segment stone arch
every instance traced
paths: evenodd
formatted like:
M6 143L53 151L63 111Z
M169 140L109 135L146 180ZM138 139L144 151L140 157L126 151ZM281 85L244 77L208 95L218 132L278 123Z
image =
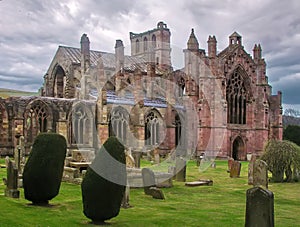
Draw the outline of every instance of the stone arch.
M246 72L245 71L241 66L238 66L231 74L227 80L226 90L227 110L227 122L231 124L246 124L247 122L246 116L247 112L247 102L249 101L251 94L250 79Z
M185 118L183 114L176 111L175 118L175 145L176 147L185 148L186 144L186 131Z
M5 107L1 102L0 105L0 148L6 146L8 142L9 132L9 126L8 113Z
M126 143L128 139L129 125L130 120L130 116L127 110L124 108L120 106L117 106L112 109L109 115L109 136L115 136L124 143Z
M145 53L148 49L148 41L147 37L144 37L143 41L143 45L144 51Z
M144 119L145 125L145 145L154 146L160 144L160 143L162 140L161 136L160 138L161 133L162 119L162 117L158 110L154 109L149 110L144 116L145 116L145 121Z
M79 103L74 103L71 110L68 118L69 122L68 123L69 127L68 134L68 143L72 146L79 146L88 147L92 147L94 143L94 132L93 134L95 121L94 120L94 115L90 107L84 102L77 102Z
M140 51L140 43L138 38L136 41L136 53L139 53Z
M55 131L54 114L52 109L48 104L43 101L38 99L39 100L34 100L27 105L24 115L24 133L25 141L32 144L35 138L40 132Z
M66 75L65 71L60 65L56 65L53 72L53 97L61 98L65 97L64 96L66 81Z
M157 35L153 34L151 39L152 43L152 47L155 48L156 48L156 36Z
M240 137L242 136L238 136L233 140L232 145L232 150L231 155L232 153L232 158L235 160L242 160L245 155L245 144L242 138Z

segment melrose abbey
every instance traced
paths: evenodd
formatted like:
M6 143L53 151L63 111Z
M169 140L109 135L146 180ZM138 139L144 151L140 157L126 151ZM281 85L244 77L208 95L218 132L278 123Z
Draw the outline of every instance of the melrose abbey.
M12 154L17 144L18 135L23 135L27 154L37 134L41 132L57 132L66 137L69 151L79 149L95 150L111 135L117 136L125 145L134 151L141 151L155 149L162 155L174 152L189 151L195 156L205 155L223 158L231 157L237 160L246 160L248 154L260 155L268 138L282 139L282 120L281 91L273 96L266 72L266 63L262 56L261 44L254 44L252 55L243 48L242 36L235 32L229 36L228 46L221 51L217 51L217 40L215 36L209 36L205 47L199 44L193 29L187 39L187 45L183 51L184 65L181 69L174 69L171 62L171 31L164 22L159 22L155 28L141 33L129 32L131 55L125 55L122 40L116 40L114 53L91 50L88 35L82 34L79 47L59 46L55 55L44 77L44 83L39 96L0 98L0 155Z

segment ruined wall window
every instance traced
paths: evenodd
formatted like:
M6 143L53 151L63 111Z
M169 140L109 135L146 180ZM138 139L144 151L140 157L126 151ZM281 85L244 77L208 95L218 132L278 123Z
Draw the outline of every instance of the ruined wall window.
M185 91L186 93L185 88L185 80L183 78L180 78L179 82L178 80L178 93L179 97L183 97L184 94L185 96Z
M138 38L136 41L136 53L139 53L140 51L140 46Z
M159 118L157 113L153 111L152 111L146 116L145 121L145 144L148 145L155 145L159 144Z
M124 108L118 107L112 110L110 119L109 124L109 136L114 136L118 137L121 141L126 142L127 140L127 133L128 129L129 115L127 111Z
M152 38L152 47L155 48L156 48L156 37L153 33Z
M27 125L26 130L27 128L27 138L29 142L33 142L34 138L41 132L47 132L48 128L49 109L48 108L43 102L37 102L32 105L27 114L26 125Z
M76 107L75 108L72 114L72 128L73 136L71 140L72 144L89 144L91 140L92 136L92 121L91 117L89 117L87 113L89 111L83 106L80 105Z
M147 51L148 47L148 40L146 36L143 41L144 51L145 53Z
M228 123L237 124L246 124L246 100L247 100L245 84L243 79L239 71L240 70L235 70L227 82L226 94L227 106L228 110L227 111L227 121Z
M65 81L66 79L64 69L63 71L62 67L58 66L56 69L55 75L54 88L54 97L63 98L64 96L64 87Z
M183 145L182 142L182 127L180 117L178 114L176 114L175 119L175 145L178 146Z

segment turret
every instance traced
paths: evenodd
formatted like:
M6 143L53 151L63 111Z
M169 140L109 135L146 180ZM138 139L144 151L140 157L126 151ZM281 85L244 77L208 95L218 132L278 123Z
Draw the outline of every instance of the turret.
M199 49L199 44L197 39L194 33L194 29L192 27L191 33L189 39L187 43L187 49L191 51L198 51Z
M207 43L208 43L208 57L216 57L217 49L217 44L216 37L214 36L209 36Z
M254 60L258 60L261 59L261 54L262 50L260 44L257 45L256 43L253 49L253 56Z
M81 38L81 65L83 69L84 72L89 68L90 64L90 43L89 39L86 34L83 34Z
M242 44L242 36L240 35L236 32L234 32L229 38L229 45L235 45L237 44L241 46Z

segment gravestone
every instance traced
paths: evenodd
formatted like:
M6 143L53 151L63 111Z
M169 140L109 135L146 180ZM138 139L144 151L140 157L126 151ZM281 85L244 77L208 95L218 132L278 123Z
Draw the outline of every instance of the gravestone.
M129 168L134 168L135 166L135 160L133 156L132 157L132 152L130 146L129 148L125 150L126 162L126 167Z
M268 189L268 167L266 162L262 160L258 160L254 163L253 174L253 185L254 187L258 187L262 186L267 189Z
M254 164L256 160L256 156L255 155L251 155L251 157L250 161L248 165L248 185L253 185L253 174Z
M14 162L10 160L8 156L5 159L7 171L7 175L5 192L5 196L13 198L19 198L20 193L18 189L18 170Z
M152 198L156 199L160 199L164 200L165 198L164 194L162 190L156 187L150 187L150 189L149 189L151 194L149 194L153 197Z
M18 144L15 149L14 152L14 160L17 168L20 175L22 175L24 166L25 166L25 149L24 136L20 136L16 137L18 140Z
M155 187L156 186L155 183L155 177L154 173L151 169L145 168L143 168L142 171L142 175L144 191L146 195L152 195L150 191L151 186L152 187Z
M160 157L158 148L155 148L153 152L154 156L154 160L155 164L159 164L160 162Z
M235 178L240 177L241 165L242 164L238 161L233 161L231 165L230 172L230 176L231 178Z
M233 158L229 158L228 161L228 171L226 172L230 172L232 164L234 161L234 159Z
M245 227L274 227L274 196L272 192L268 190L264 189L260 187L254 187L252 188L247 190L246 207Z
M181 157L177 157L176 159L175 166L175 170L176 174L175 179L176 181L185 182L186 180L186 160L185 160Z
M132 154L135 162L135 166L136 168L140 168L140 161L142 153L143 152L137 151L133 151Z

